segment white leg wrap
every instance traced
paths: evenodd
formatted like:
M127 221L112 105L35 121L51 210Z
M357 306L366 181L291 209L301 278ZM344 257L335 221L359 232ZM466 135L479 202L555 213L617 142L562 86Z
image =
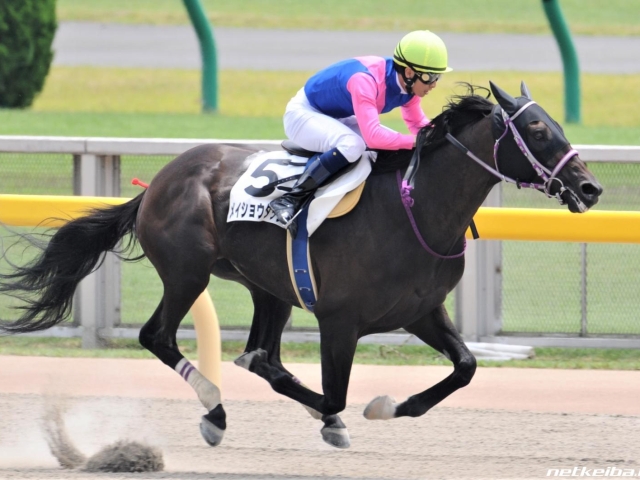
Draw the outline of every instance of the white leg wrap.
M182 358L174 368L194 390L204 407L210 412L221 403L221 396L220 389L206 378L186 359Z
M305 405L301 404L313 418L317 420L321 420L322 418L322 414L316 410L312 408ZM293 376L292 378L294 382L308 389L310 388L301 382L297 377Z
M244 368L248 370L254 357L262 353L267 353L262 349L258 349L251 352L244 353L234 360L235 365Z

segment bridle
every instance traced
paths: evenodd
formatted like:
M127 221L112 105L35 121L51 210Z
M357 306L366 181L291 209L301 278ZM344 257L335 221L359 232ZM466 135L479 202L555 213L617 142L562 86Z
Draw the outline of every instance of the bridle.
M446 136L447 140L478 164L495 176L508 183L514 184L519 188L531 188L542 192L550 198L556 197L561 206L565 204L561 194L568 192L579 202L578 198L574 192L564 186L558 175L571 159L578 155L578 151L572 148L562 157L553 170L548 169L535 157L528 147L514 124L514 120L529 107L537 103L533 99L521 107L512 117L502 108L498 106L505 128L502 134L495 142L493 150L493 156L495 168L487 164L470 151L448 132ZM542 183L527 183L509 177L501 173L498 169L498 152L500 143L509 131L520 151L529 162L540 179L542 179ZM559 185L557 193L553 194L550 189L555 181Z
M508 183L514 184L519 188L531 188L542 192L550 198L555 197L562 206L565 202L562 198L563 192L569 192L579 204L581 202L573 191L565 187L558 175L571 159L578 155L578 151L572 148L564 155L552 170L544 166L531 152L514 123L515 119L536 102L531 99L511 116L499 105L495 106L499 111L505 126L504 132L495 141L493 151L493 157L495 168L485 163L452 135L448 132L445 137L453 145L483 168L498 178ZM416 138L416 147L402 180L398 170L397 179L402 201L415 234L423 248L432 255L441 259L455 259L464 255L466 248L466 238L462 252L452 255L440 255L429 248L419 231L411 210L414 204L411 192L414 188L415 177L420 165L420 153L425 141L426 134L421 131ZM542 183L534 183L522 182L505 175L498 170L498 161L500 142L504 139L509 131L520 151L529 162L540 179L542 179ZM550 191L554 182L560 185L555 195Z

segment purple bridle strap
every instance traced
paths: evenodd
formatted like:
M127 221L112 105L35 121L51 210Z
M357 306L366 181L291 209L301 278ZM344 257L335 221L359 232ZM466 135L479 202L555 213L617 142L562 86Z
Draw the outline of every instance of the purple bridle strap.
M558 163L555 167L551 174L549 178L551 179L557 176L557 175L564 166L575 156L579 154L580 153L576 150L574 149L570 149Z
M437 258L442 259L454 259L462 257L465 253L466 247L466 237L464 240L464 244L462 252L454 255L441 255L435 252L427 245L419 230L414 217L410 208L414 205L414 200L410 197L410 193L413 188L407 184L407 182L402 180L402 176L399 169L397 172L397 180L402 202L416 237L421 245L428 253Z

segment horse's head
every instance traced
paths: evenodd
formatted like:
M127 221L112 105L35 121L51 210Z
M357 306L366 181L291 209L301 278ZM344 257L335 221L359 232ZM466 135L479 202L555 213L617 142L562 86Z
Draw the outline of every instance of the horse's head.
M497 144L494 153L497 168L502 174L524 184L539 184L546 195L556 197L562 205L566 203L571 212L584 212L597 203L602 187L567 140L560 125L548 115L546 111L533 101L526 85L522 81L521 88L521 97L513 98L490 81L491 90L498 103L493 110L493 134Z

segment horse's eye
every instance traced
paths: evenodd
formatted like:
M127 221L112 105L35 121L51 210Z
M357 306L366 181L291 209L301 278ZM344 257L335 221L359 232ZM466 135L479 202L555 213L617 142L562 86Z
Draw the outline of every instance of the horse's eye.
M541 131L537 131L533 133L533 138L538 141L541 141L545 139L544 133Z

